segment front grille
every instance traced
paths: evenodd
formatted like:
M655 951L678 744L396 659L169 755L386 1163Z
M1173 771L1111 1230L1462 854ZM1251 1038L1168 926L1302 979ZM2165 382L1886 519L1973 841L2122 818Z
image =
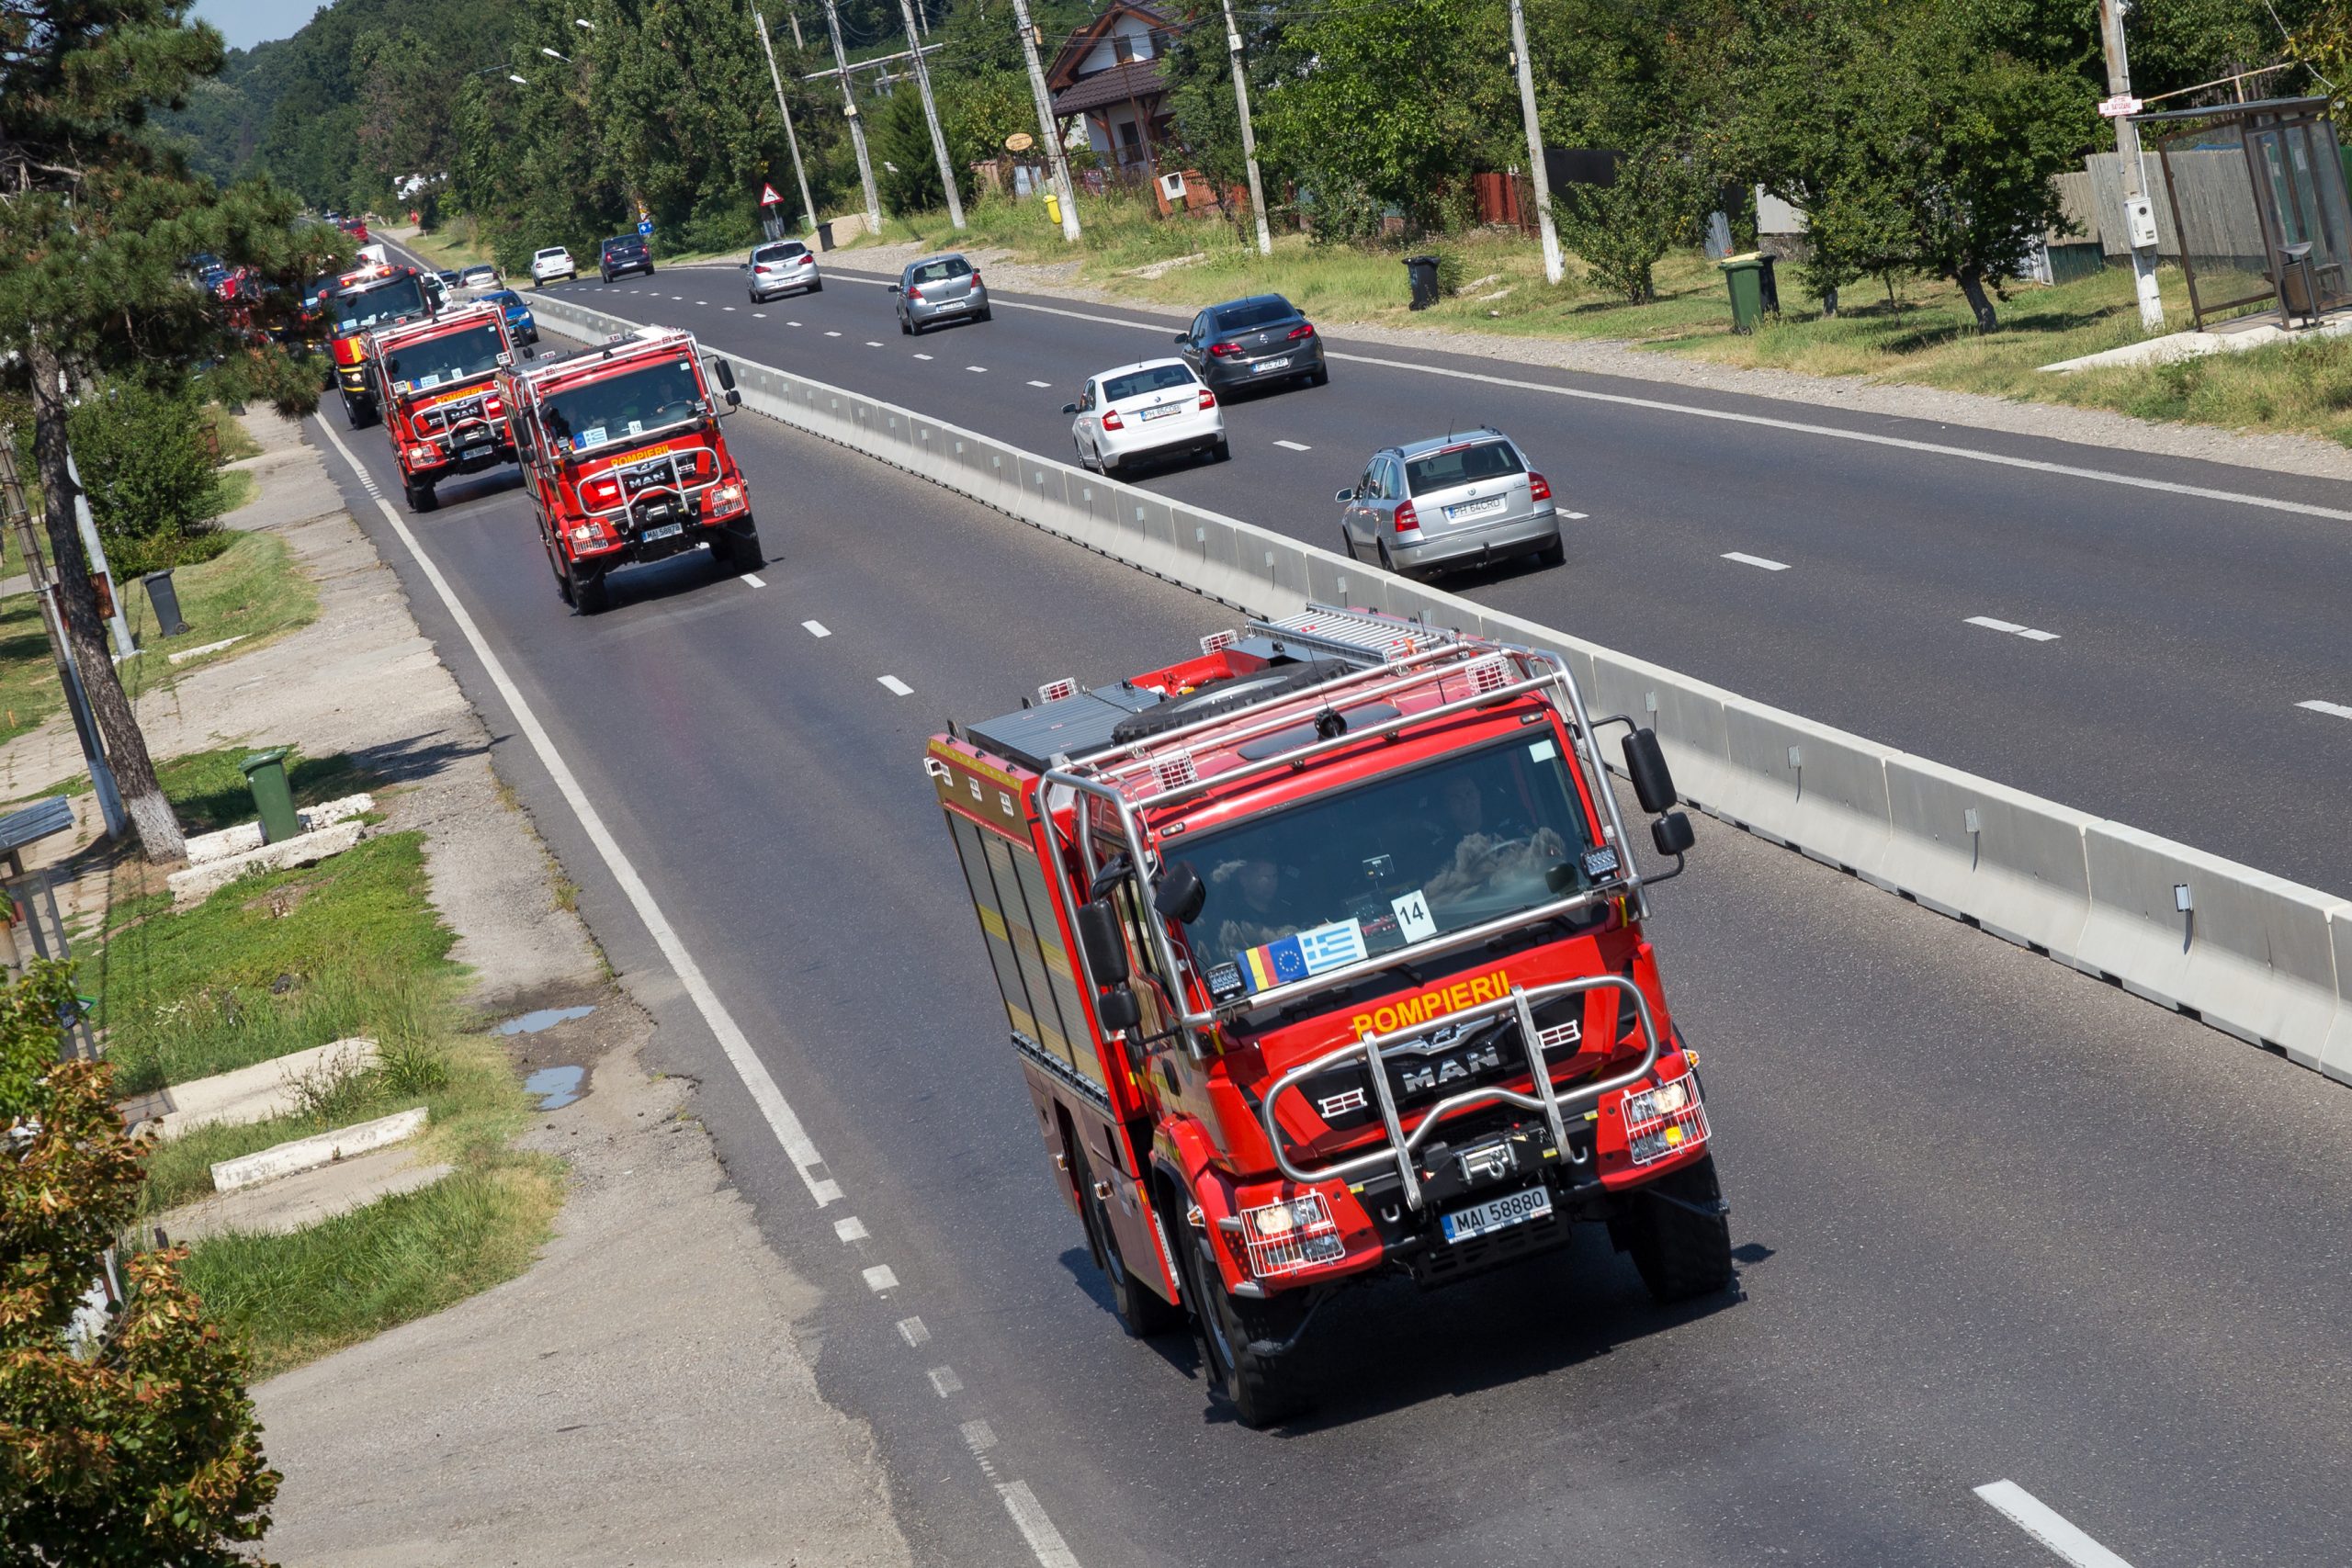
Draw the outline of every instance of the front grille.
M1506 1014L1458 1029L1443 1026L1423 1038L1429 1048L1420 1052L1394 1049L1385 1061L1391 1091L1401 1116L1463 1090L1526 1075L1527 1058L1516 1018ZM1379 1124L1378 1109L1371 1100L1365 1066L1355 1062L1303 1080L1297 1089L1329 1126L1342 1133ZM1594 992L1590 1003L1583 996L1562 997L1536 1008L1535 1019L1547 1060L1575 1052L1586 1035L1589 1009L1604 1008L1600 992Z

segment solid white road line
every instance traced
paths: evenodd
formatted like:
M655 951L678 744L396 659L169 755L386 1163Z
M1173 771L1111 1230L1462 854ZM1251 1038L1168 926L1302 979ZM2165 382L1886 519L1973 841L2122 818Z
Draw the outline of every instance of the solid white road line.
M2028 640L2041 642L2059 640L2060 634L2040 630L1993 617L1978 615L1966 618L1966 624L1972 625L2016 636Z
M846 1244L867 1238L869 1234L862 1219L853 1215L836 1221L834 1226L838 1239Z
M1296 452L1306 452L1312 449L1311 446L1285 439L1276 439L1273 444L1278 447Z
M1788 564L1738 551L1724 552L1722 558L1740 563L1770 571L1783 571L1791 569Z
M2296 704L2298 708L2352 720L2352 706L2318 700L2308 700Z
M2015 1483L2006 1479L1974 1488L1974 1495L2018 1525L2023 1531L2076 1568L2132 1568L2126 1561L2109 1551Z
M1044 380L1031 379L1026 383L1030 388L1050 389L1051 383Z
M897 1288L899 1282L892 1269L885 1264L864 1269L862 1277L872 1292L880 1292Z
M997 1489L1041 1568L1082 1568L1026 1483L1000 1483Z
M763 588L766 586L764 580L756 574L745 573L741 580L747 584L754 588Z
M960 1377L950 1365L929 1369L927 1375L937 1394L944 1399L962 1391L964 1385Z
M911 694L911 688L894 675L886 675L877 677L877 682L895 695L902 696Z
M2343 522L2352 522L2352 511L2077 466L2021 457L1996 452L1762 415L1690 405L1664 400L1547 384L1502 376L1335 350L1326 347L1327 358L1592 401L1766 428L1984 463L2075 479ZM1168 333L1168 322L1146 321L1027 302L998 300L1003 307L1158 333ZM853 278L880 286L882 279Z
M379 495L376 500L392 532L413 558L513 715L514 721L715 1037L820 1208L842 1197L838 1184L819 1173L823 1158L747 1037L713 989L689 948L672 925L533 709L442 572L396 512ZM323 418L318 425L355 474L367 472Z
M805 620L801 625L813 637L821 638L829 637L832 633L821 623L815 620Z
M930 1332L919 1315L898 1321L896 1327L910 1348L919 1348L931 1339Z

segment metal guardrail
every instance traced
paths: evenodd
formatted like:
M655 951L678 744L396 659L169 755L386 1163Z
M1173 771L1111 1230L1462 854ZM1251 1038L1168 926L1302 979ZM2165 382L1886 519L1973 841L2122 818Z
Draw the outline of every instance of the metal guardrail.
M1252 524L1181 504L899 406L730 355L748 408L953 490L1051 534L1258 616L1296 614L1312 602L1365 605L1560 655L1598 713L1627 713L1656 729L1689 805L2071 966L2352 1084L2352 901L1855 736L1561 632L1373 569ZM534 305L541 319L594 339L639 325L545 295Z

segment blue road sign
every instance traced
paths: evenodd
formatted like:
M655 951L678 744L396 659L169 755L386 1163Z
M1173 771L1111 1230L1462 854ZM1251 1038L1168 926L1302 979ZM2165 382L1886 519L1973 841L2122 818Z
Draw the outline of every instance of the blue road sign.
M638 231L641 236L650 237L653 231L653 225L650 220L641 220L637 226Z

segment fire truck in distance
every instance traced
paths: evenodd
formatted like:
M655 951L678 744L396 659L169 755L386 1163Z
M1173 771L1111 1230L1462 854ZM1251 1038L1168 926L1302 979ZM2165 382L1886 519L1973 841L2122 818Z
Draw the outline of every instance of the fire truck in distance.
M719 420L741 403L729 362L714 358L707 373L696 341L686 332L646 326L599 344L503 371L499 380L548 558L562 599L582 615L606 607L608 573L624 565L659 560L707 545L722 570L751 571L763 561L748 487L720 430Z
M514 364L514 349L504 325L503 310L492 301L476 301L447 312L374 330L362 339L368 380L380 390L383 414L410 511L427 512L437 506L435 485L449 475L472 473L514 460L514 447L497 373Z
M1577 1222L1600 1223L1661 1302L1722 1291L1732 1279L1729 1234L1694 1057L1672 1024L1645 921L1648 897L1601 761L1599 731L1622 722L1628 775L1674 875L1693 839L1654 733L1621 716L1593 720L1564 660L1372 613L1321 608L1203 639L1201 655L1091 691L1057 680L1019 710L933 738L925 760L963 868L1050 1160L1130 1334L1172 1330L1191 1316L1212 1389L1252 1427L1282 1418L1301 1397L1282 1362L1340 1288L1399 1270L1436 1286L1560 1246Z
M321 301L337 382L351 428L363 428L379 418L379 389L370 379L363 338L370 332L401 322L430 317L432 310L414 268L395 265L368 265L340 275Z

